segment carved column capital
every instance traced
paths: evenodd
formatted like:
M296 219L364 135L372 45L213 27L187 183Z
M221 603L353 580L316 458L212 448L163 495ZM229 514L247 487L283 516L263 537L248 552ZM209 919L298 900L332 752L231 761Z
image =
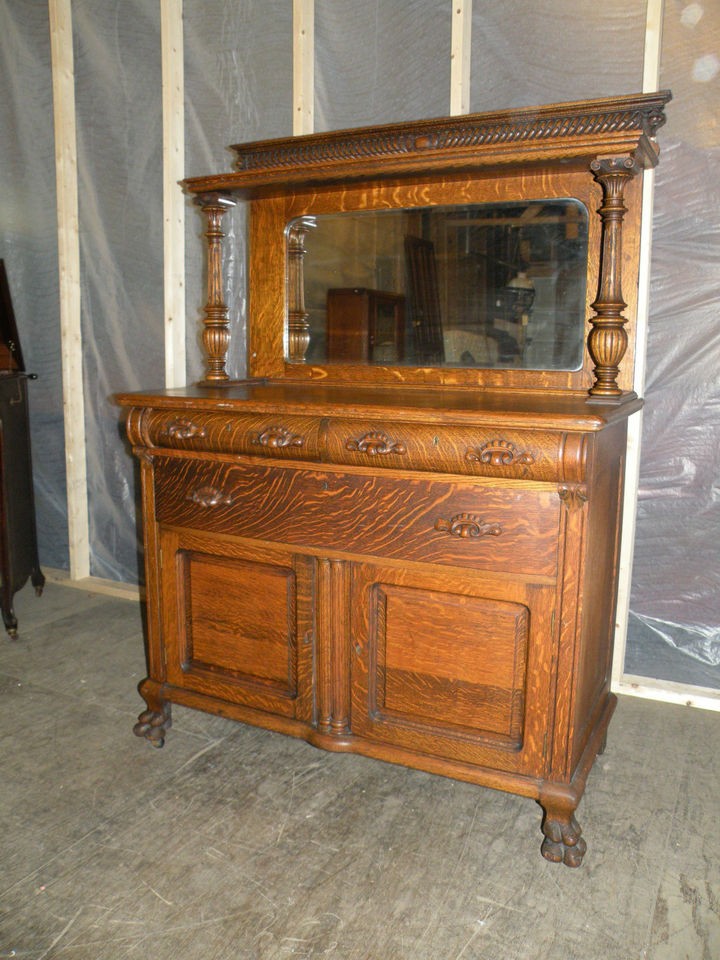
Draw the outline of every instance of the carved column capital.
M589 499L587 485L580 483L565 483L558 486L558 494L561 500L569 511L573 512L583 507Z
M634 156L629 154L619 156L597 157L590 163L590 167L596 179L601 183L604 178L613 177L615 178L620 177L627 179L636 175L642 169L641 165Z

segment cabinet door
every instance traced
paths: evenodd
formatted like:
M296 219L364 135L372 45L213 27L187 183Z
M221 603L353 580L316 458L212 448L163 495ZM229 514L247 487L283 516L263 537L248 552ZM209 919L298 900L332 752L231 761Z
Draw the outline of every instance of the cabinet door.
M420 567L394 568L365 565L355 569L352 592L353 634L355 641L352 714L352 733L431 756L513 772L538 772L545 759L553 638L554 587L453 571L428 573Z
M282 716L308 721L312 718L312 561L284 550L259 544L248 547L228 537L217 537L192 530L160 530L160 582L163 635L168 681L173 685Z

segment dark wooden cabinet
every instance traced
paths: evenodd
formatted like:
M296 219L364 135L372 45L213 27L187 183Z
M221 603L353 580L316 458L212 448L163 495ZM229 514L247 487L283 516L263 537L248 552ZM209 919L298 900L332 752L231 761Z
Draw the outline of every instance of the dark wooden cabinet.
M31 459L27 381L10 296L4 265L0 260L0 572L3 625L10 636L16 636L18 623L13 608L13 596L30 579L38 595L42 592L45 580L39 567Z
M633 306L623 315L621 264L629 291L636 285L640 190L634 176L657 159L654 135L667 94L318 136L240 148L237 172L188 182L208 218L209 281L205 336L209 370L203 383L186 389L123 395L129 439L141 463L148 602L148 675L139 688L147 704L134 731L157 745L163 743L175 702L307 739L324 749L354 752L526 796L544 807L542 854L549 860L579 866L586 846L574 814L616 703L610 688L627 418L642 406L620 361L634 334ZM586 277L589 318L578 320L589 344L581 369L506 370L368 362L367 346L324 366L304 359L311 333L303 300L303 234L323 212L406 206L408 223L419 232L427 204L493 203L527 198L567 196L600 213L590 225ZM249 379L232 383L224 370L228 320L221 293L221 219L228 205L244 197L250 202ZM370 291L355 291L349 340L370 330ZM463 209L460 223L475 227L483 212ZM626 257L619 258L623 218Z
M379 363L393 363L402 362L404 358L405 295L361 288L329 289L327 295L328 361Z

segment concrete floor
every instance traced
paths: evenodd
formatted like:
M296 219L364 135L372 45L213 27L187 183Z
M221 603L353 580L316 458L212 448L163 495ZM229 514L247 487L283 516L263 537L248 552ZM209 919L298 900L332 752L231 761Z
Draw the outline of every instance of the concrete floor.
M0 798L3 820L0 860L0 958L91 960L307 960L637 960L717 960L720 956L720 715L633 699L622 700L611 726L608 748L595 767L578 814L589 848L579 871L549 864L540 857L540 809L530 801L353 756L325 754L302 742L178 708L164 750L154 750L130 734L141 703L134 688L145 672L138 604L49 584L41 599L27 587L15 599L21 628L18 641L0 640Z

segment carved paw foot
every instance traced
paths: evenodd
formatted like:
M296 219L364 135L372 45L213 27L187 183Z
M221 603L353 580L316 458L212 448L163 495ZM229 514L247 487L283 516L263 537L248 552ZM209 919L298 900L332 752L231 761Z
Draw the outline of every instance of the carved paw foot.
M171 725L171 718L167 709L161 711L157 711L148 709L139 715L138 721L133 728L133 731L136 736L143 737L153 746L159 748L163 746L166 731Z
M587 846L581 835L581 829L573 815L567 822L546 818L542 826L542 831L545 837L541 847L541 852L544 858L551 862L559 863L561 862L570 867L577 867L581 865Z

